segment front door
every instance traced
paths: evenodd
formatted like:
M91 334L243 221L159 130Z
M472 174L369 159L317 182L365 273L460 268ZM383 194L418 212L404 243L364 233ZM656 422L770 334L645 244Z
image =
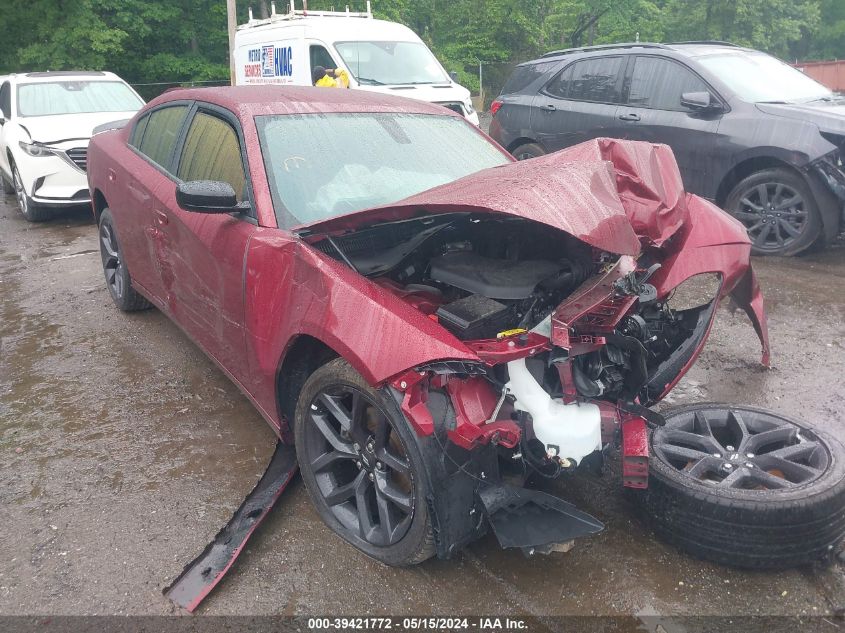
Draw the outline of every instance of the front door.
M620 124L616 117L621 97L621 89L626 57L621 56L600 56L578 60L562 69L534 98L529 127L535 132L536 138L546 151L551 152L602 136L615 136Z
M248 369L244 346L244 308L243 287L245 256L248 243L257 225L252 212L208 214L185 211L174 204L165 209L159 229L163 237L163 245L160 250L161 268L171 273L163 280L167 309L188 334L240 381L245 381ZM208 180L229 183L235 191L239 202L251 200L246 176L244 145L238 122L233 115L216 107L199 105L189 124L176 161L176 177L182 181Z

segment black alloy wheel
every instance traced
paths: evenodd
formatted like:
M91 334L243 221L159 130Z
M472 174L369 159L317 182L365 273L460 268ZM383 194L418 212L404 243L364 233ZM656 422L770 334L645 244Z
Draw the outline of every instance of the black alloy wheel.
M787 416L756 408L718 404L698 404L667 411L665 425L650 432L649 487L640 494L640 510L658 535L693 555L727 565L746 568L775 569L831 561L845 538L845 447L835 439Z
M393 565L414 564L433 555L433 540L423 494L425 483L419 469L419 453L410 449L413 436L405 421L390 413L379 393L367 385L359 374L342 359L336 359L318 369L308 380L302 390L297 408L294 431L298 458L304 481L321 517L339 535L369 555Z
M786 419L749 410L726 408L712 411L698 410L693 415L673 419L673 424L656 429L651 443L657 457L673 467L682 475L702 484L725 488L760 490L778 490L810 483L816 479L829 467L831 458L829 451L812 431L803 429Z
M755 254L784 255L795 254L811 246L821 233L820 217L812 193L803 178L785 169L770 169L753 174L739 183L729 195L726 206L727 210L746 227Z
M123 311L135 311L150 308L151 304L132 287L130 274L125 264L110 210L106 208L101 214L99 228L100 251L104 274L110 296L117 307Z
M414 512L414 485L407 457L384 412L362 392L351 386L338 386L320 391L310 406L311 423L306 432L307 459L318 483L320 492L336 518L347 528L358 533L366 542L382 547L397 543L407 532Z
M125 287L124 284L123 265L117 240L116 235L110 222L108 223L102 223L100 229L100 246L102 262L107 285L112 296L118 300L124 296Z

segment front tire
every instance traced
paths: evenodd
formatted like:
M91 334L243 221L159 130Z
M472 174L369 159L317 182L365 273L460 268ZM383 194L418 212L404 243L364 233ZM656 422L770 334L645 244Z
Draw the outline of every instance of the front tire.
M110 210L106 207L101 214L99 226L100 250L104 274L109 292L115 305L122 311L127 312L143 310L151 307L150 303L132 287L130 274L124 260Z
M427 485L422 458L413 433L405 419L391 413L393 409L385 404L380 393L374 389L341 357L321 366L308 378L299 396L294 421L294 435L297 455L304 483L320 517L339 536L369 556L389 565L402 566L417 564L432 556L435 551L432 528L426 504Z
M658 536L697 557L738 568L777 569L830 561L845 536L845 448L841 443L790 418L761 409L717 404L701 404L673 409L666 417L666 425L651 432L649 440L649 485L642 495L641 509Z
M49 210L33 202L31 198L27 195L19 172L16 165L12 164L13 176L13 186L20 210L25 219L30 222L42 222L50 218L52 215Z
M736 185L726 199L725 209L745 226L752 243L752 252L757 255L772 255L787 256L797 254L810 248L821 234L822 224L817 202L810 188L801 176L785 168L774 168L760 171L750 175Z

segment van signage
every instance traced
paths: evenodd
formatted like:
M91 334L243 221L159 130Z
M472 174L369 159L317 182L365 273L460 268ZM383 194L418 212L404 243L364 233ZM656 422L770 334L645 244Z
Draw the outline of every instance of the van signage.
M292 47L276 47L272 45L263 45L256 48L249 49L247 62L244 67L244 75L248 82L256 83L264 80L277 81L283 83L290 81L293 72L292 59Z

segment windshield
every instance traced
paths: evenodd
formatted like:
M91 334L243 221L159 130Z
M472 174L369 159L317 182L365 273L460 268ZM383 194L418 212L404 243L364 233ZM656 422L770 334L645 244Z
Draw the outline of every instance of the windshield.
M384 85L450 83L449 78L428 48L420 42L373 41L360 41L356 42L338 42L334 45L358 83L366 85Z
M98 81L59 81L20 84L17 91L18 113L21 117L101 112L134 112L144 105L143 101L123 82Z
M367 208L388 204L486 168L510 162L507 156L462 119L448 116L386 113L370 114L339 113L256 117L261 149L277 216L281 226L288 228L348 214Z
M697 61L735 92L740 99L749 102L794 102L809 101L832 96L831 91L796 69L767 54L756 52L731 52L727 53L698 57Z

